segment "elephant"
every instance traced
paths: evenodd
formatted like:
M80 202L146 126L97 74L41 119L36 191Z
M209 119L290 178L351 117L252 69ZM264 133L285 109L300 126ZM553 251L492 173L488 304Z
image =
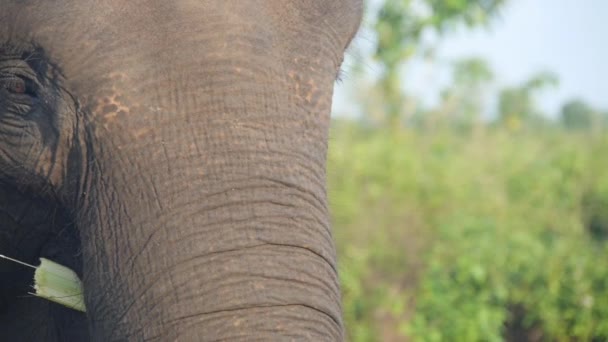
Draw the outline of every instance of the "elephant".
M343 340L344 332L335 248L330 225L325 177L331 102L334 84L346 51L361 22L363 0L174 0L105 0L0 0L0 253L35 265L42 256L72 268L82 278L86 315L30 295L32 270L0 259L0 341L80 341Z

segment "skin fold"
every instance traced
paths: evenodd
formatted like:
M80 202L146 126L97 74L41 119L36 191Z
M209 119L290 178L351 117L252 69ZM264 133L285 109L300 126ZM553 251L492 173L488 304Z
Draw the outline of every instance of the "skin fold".
M0 253L34 264L43 256L73 268L83 279L86 315L29 296L32 271L0 260L0 341L80 341L343 340L343 327L335 250L330 229L326 195L325 164L332 90L344 53L359 25L362 9L361 0L193 1L0 0Z

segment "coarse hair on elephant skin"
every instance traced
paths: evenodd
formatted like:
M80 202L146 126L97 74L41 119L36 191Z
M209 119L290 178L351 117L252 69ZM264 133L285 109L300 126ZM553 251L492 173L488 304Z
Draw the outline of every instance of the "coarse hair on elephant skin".
M83 280L86 315L30 296L32 271L0 259L0 341L88 341L343 340L343 326L335 250L328 218L325 171L329 118L333 85L346 49L358 29L362 13L362 0L198 1L0 0L0 253L34 264L42 256L74 269Z

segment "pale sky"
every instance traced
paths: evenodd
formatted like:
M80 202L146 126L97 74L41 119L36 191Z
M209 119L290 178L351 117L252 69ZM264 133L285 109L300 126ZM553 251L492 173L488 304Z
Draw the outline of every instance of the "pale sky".
M497 75L497 87L521 83L537 72L545 70L556 72L560 80L559 88L545 91L539 99L541 108L550 115L555 115L564 101L574 97L580 97L596 108L608 110L608 0L512 0L499 17L494 19L490 27L471 30L461 29L443 38L438 50L438 60L447 61L470 56L480 56L487 60ZM408 67L403 81L408 92L422 97L427 104L434 104L440 89L449 83L450 72L446 66L416 62ZM334 113L347 113L353 110L349 103L356 101L348 91L348 86L356 86L359 80L347 77L343 84L337 86ZM371 45L372 37L364 32L355 43L360 46ZM374 65L367 69L374 74Z

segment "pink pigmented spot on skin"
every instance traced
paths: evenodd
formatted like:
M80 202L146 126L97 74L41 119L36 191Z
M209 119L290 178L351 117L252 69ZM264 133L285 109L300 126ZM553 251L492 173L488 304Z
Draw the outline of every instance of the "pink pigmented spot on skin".
M307 83L307 89L308 91L305 97L305 98L308 103L312 102L313 98L318 91L318 90L314 81L315 80L310 79Z
M152 131L152 129L148 127L143 127L145 128L140 128L135 130L132 132L134 137L137 139L138 139L146 135Z
M125 116L129 114L129 108L123 104L124 100L123 96L119 94L115 94L113 95L104 97L97 102L97 106L93 111L98 113L103 120L105 128L110 127L107 125L113 122L118 118Z

